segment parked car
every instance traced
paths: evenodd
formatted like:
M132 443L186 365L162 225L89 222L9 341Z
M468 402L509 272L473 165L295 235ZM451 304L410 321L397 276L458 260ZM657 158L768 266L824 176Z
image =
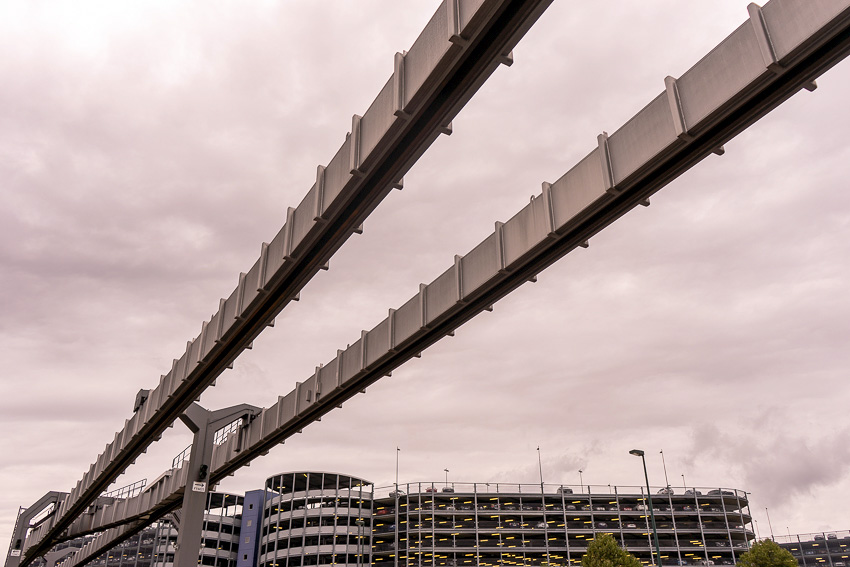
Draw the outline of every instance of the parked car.
M400 490L396 490L398 491L393 491L389 493L389 496L393 498L400 497L405 495L404 491Z
M437 489L433 487L427 487L426 490L427 493L437 492Z
M568 504L565 506L565 510L576 510L576 506L572 504Z
M573 494L573 490L571 488L563 486L561 486L555 491L559 494Z
M833 533L829 533L831 534L827 534L827 539L837 539L837 534Z
M447 486L442 488L442 492L445 493L453 493L455 492L453 487L452 487Z
M636 529L637 527L638 526L634 523L628 523L623 526L627 529Z
M546 528L546 522L542 521L540 521L535 524L536 529L537 528Z
M624 511L632 511L633 509L633 507L631 506L623 506L621 509Z
M658 490L657 494L670 495L674 494L674 493L673 489L668 486L668 487Z
M702 492L698 490L692 489L688 489L683 493L686 495L694 495L698 496L702 495Z
M608 527L606 522L597 522L596 526L599 528L606 528Z
M817 534L814 536L814 540L819 541L825 540L825 538L823 534Z
M734 492L725 490L715 489L710 491L706 494L714 496L719 495L725 495L734 496Z

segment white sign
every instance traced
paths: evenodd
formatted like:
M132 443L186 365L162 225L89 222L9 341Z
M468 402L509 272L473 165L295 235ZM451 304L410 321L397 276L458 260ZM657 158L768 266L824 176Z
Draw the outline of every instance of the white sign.
M193 482L192 490L196 492L205 492L206 490L206 482Z
M10 556L17 557L21 555L21 550L17 549L13 550L11 550Z

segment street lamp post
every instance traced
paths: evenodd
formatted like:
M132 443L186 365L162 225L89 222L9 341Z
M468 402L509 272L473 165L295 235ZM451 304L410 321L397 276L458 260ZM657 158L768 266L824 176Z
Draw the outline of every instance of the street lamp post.
M362 564L362 552L363 548L362 541L362 529L364 525L364 518L357 518L356 523L358 530L358 540L357 567L360 567Z
M629 454L641 457L643 465L645 476L647 492L648 505L650 513L654 542L656 550L657 565L661 567L662 563L661 559L660 548L655 520L651 493L645 461L645 454L643 450L634 449L634 450L629 451Z

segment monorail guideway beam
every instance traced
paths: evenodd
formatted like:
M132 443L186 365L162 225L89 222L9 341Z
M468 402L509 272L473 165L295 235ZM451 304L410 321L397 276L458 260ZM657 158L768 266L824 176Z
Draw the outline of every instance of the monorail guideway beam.
M44 558L46 562L45 567L54 567L59 561L72 553L75 553L79 551L79 548L73 547L68 547L59 550L51 551L45 554Z
M543 191L508 221L496 223L496 230L465 256L456 256L454 264L398 309L390 309L388 317L353 343L306 379L213 450L211 481L220 480L292 436L430 346L526 282L573 249L587 246L587 240L636 206L648 204L648 197L710 154L719 152L723 144L802 89L814 89L814 79L850 53L850 0L835 0L814 5L804 0L772 0L762 9L750 7L750 18L679 79L666 78L663 92L615 132L598 136L594 150L554 183L543 183ZM65 561L61 567L80 567L127 535L125 528L146 514L136 511L120 519L112 515L108 526L118 526L113 534L102 532L91 546ZM166 514L180 488L174 487L155 504L158 514Z
M217 430L241 417L244 423L258 414L262 409L247 404L243 404L214 411L208 410L194 402L179 418L194 433L188 464L188 478L183 496L179 530L174 564L178 567L196 567L198 560L198 551L200 547L204 515L207 506L210 481L211 461L214 444L214 437Z
M750 19L679 79L665 79L665 90L615 133L599 135L597 147L557 182L544 184L542 193L509 221L495 225L497 230L464 257L456 256L454 265L430 284L421 286L418 294L357 340L276 404L266 409L236 437L213 449L211 480L220 479L250 462L437 341L527 281L637 205L647 203L648 197L711 153L781 103L803 88L814 89L814 79L846 56L850 47L850 0L825 0L814 4L803 0L771 0L763 9L751 6ZM114 532L64 562L62 566L82 565L129 530L138 529L138 521L149 521L143 513L112 523Z
M316 182L297 207L288 209L286 223L271 242L262 246L260 256L249 271L240 275L238 286L227 299L222 299L217 313L201 325L201 333L192 341L131 417L77 483L51 522L34 531L23 552L22 567L66 538L65 531L107 487L208 387L261 333L315 275L393 189L401 186L401 178L441 133L449 133L451 121L500 64L511 64L511 50L553 0L443 0L409 51L395 54L394 72L364 115L352 117L351 131L329 164L318 167Z

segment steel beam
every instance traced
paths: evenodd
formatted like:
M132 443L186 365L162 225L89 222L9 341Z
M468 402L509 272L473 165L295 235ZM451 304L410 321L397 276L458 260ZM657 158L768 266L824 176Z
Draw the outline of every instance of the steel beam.
M452 119L500 64L510 63L509 52L553 0L444 0L411 48L396 60L395 73L363 116L354 116L351 132L329 165L318 168L317 181L296 209L291 208L285 225L269 244L262 247L260 258L248 272L240 276L238 285L229 298L221 301L219 311L201 325L201 334L187 344L187 348L124 427L85 473L51 523L35 533L20 566L24 567L64 538L63 532L109 484L131 464L252 342L315 275L395 186L440 133L447 132Z
M198 551L200 547L204 515L208 505L210 463L214 446L213 442L216 430L240 417L245 422L260 412L260 408L244 404L214 411L207 410L194 402L180 418L194 434L188 466L187 484L184 488L177 541L178 547L174 562L176 567L196 567L198 563Z
M850 0L835 0L814 5L804 0L773 0L755 13L770 32L772 60L766 60L755 23L741 26L679 79L664 80L665 90L616 132L601 135L589 155L554 183L543 183L542 192L506 223L496 223L496 230L465 256L457 256L449 268L400 307L389 310L387 318L324 365L316 368L316 372L213 450L211 483L224 478L334 409L481 312L577 247L586 247L588 239L638 205L647 203L649 197L790 97L813 84L813 80L850 53ZM97 555L93 549L67 560L61 567L78 567ZM717 83L717 75L729 76L729 61L737 62L727 83ZM97 548L104 551L111 542L102 537ZM716 85L716 91L704 91L705 84Z

